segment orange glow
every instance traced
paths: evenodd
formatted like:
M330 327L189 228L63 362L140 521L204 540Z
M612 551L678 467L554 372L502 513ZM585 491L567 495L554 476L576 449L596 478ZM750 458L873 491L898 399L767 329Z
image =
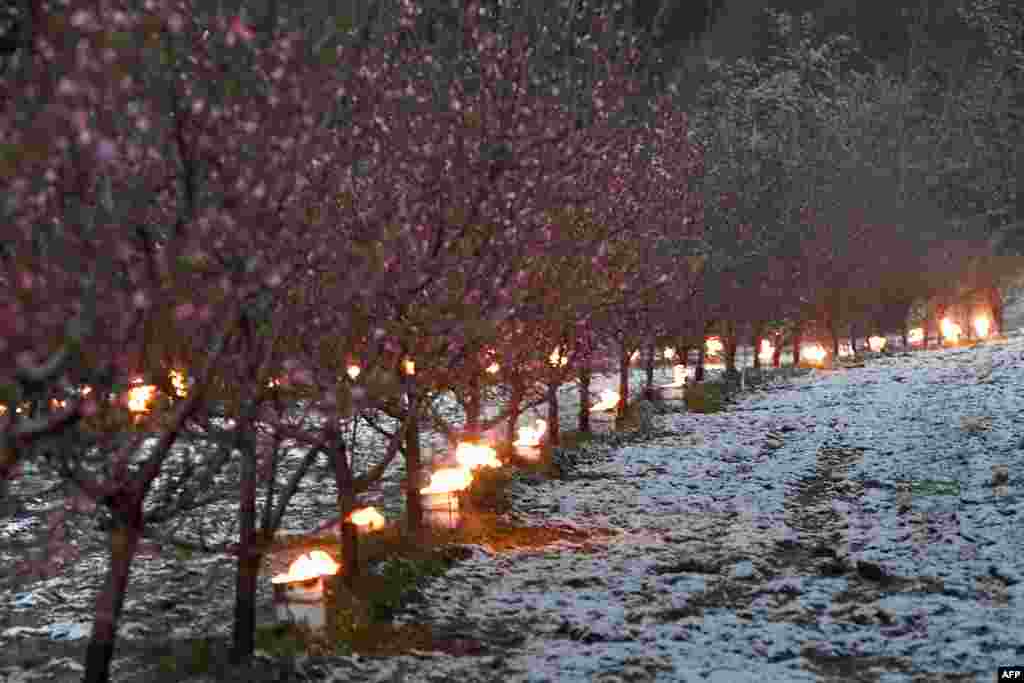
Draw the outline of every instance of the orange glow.
M676 354L676 349L669 347L664 350L664 358L667 360L672 360Z
M600 393L600 401L591 408L591 412L598 411L609 411L615 409L620 400L620 396L617 392L609 390L605 390Z
M914 328L908 331L907 341L911 344L921 344L924 340L924 332L923 328L917 327L919 328Z
M429 486L420 489L420 493L425 495L447 493L463 490L469 486L472 482L472 475L469 470L463 467L456 468L445 468L439 469L432 473Z
M169 377L176 394L179 398L184 398L187 394L187 386L184 373L182 371L174 370L169 371Z
M496 362L492 362L485 370L490 374L497 374L500 370L500 364Z
M873 336L868 339L869 348L873 352L881 352L885 347L887 343L887 338L878 336Z
M272 583L287 583L303 581L318 578L324 575L335 575L341 567L325 551L315 550L307 554L302 555L290 564L287 574L280 574L272 578Z
M412 360L405 360L403 364L403 368L405 373L411 376L415 374L415 362Z
M541 440L547 429L547 422L542 419L536 419L536 428L526 427L522 427L518 429L518 438L513 445L519 447L536 447L541 444Z
M762 338L758 355L759 359L764 362L768 362L773 361L775 349L774 345L768 339L763 339Z
M986 316L982 315L974 318L973 325L976 333L979 338L987 338L990 332L991 320Z
M357 379L361 372L360 366L356 364L350 364L347 368L347 375L353 380Z
M562 354L560 347L556 347L549 357L550 364L555 367L564 367L568 361L567 356Z
M827 356L827 352L821 344L813 344L809 345L804 345L801 350L801 357L805 360L815 364L822 364Z
M135 412L145 412L149 411L148 404L154 397L157 388L153 385L142 385L140 384L129 389L128 394L128 406L130 411ZM142 379L137 379L132 383L141 383Z
M349 518L351 522L364 531L383 528L386 523L385 518L373 507L368 507L354 511Z
M716 355L723 351L724 347L723 343L718 336L707 338L705 345L707 355Z
M954 344L958 342L963 333L961 326L948 318L944 318L940 323L941 331L943 338L946 343Z
M492 467L497 468L501 467L501 463L497 458L495 450L489 446L483 444L461 443L457 445L456 454L456 461L465 468L472 469L479 467Z

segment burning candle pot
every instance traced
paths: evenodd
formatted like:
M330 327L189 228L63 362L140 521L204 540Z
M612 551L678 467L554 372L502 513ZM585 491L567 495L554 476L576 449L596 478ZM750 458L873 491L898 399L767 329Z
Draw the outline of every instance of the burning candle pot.
M460 520L460 514L458 492L467 489L472 482L472 475L469 469L462 467L456 468L443 468L436 471L432 474L430 484L426 487L420 489L426 521L438 526L449 528L455 528Z
M802 347L801 352L802 359L811 364L820 367L824 366L828 354L824 347L820 344L810 344Z
M720 337L715 336L707 339L705 343L706 357L716 358L721 354L724 349L724 345Z
M489 446L483 444L465 443L458 444L456 451L456 460L461 467L467 469L471 470L477 467L489 467L500 468L502 463L498 459L495 450Z
M287 573L272 577L273 597L276 618L283 623L304 623L315 629L323 628L326 622L325 587L325 577L335 575L341 567L325 551L315 550L298 558L290 565Z
M540 459L541 455L541 445L543 436L546 432L547 428L547 421L540 419L536 419L536 428L526 427L519 428L518 433L518 438L513 444L516 450L516 454L525 460L532 461L536 461Z
M976 334L980 339L984 339L989 336L991 329L991 320L986 316L982 315L975 318L973 322L973 326Z
M960 325L948 318L944 318L940 324L940 328L944 343L948 345L956 345L960 341L963 331Z
M349 519L356 527L360 533L368 533L374 530L382 529L386 525L386 520L374 507L360 508L350 514Z

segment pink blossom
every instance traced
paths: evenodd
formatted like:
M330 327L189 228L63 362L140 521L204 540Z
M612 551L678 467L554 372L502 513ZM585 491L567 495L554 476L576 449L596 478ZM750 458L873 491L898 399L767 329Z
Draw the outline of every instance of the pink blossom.
M248 26L243 23L240 16L236 15L231 21L229 25L226 41L229 46L233 46L237 39L241 39L245 43L255 38L255 32Z
M175 309L175 317L177 320L182 321L192 317L196 311L195 305L190 302L186 302L177 306Z

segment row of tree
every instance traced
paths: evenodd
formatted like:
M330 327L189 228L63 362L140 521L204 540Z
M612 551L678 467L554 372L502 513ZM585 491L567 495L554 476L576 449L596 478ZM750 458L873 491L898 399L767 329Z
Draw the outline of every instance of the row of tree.
M69 507L98 506L110 516L111 564L98 604L84 679L105 682L133 559L142 543L189 544L170 524L211 502L214 482L230 473L238 481L238 533L225 548L238 556L234 655L252 655L258 569L292 498L318 468L332 473L342 520L398 456L407 470L406 518L411 531L421 526L419 430L476 436L547 402L552 440L558 441L557 387L575 378L581 386L581 428L585 428L591 374L619 369L622 417L629 406L629 358L643 348L650 364L657 346L701 347L710 330L723 335L731 365L739 343L771 336L798 346L805 335L885 331L904 325L914 301L954 296L964 284L995 292L1003 270L988 235L954 234L932 187L965 188L957 167L924 156L962 139L950 131L973 120L966 104L937 107L915 75L859 74L845 68L856 46L779 14L772 60L723 62L687 112L679 87L661 80L629 18L601 4L354 2L344 11L312 4L290 13L271 1L257 16L212 10L199 2L32 3L20 17L17 49L5 54L0 121L0 186L5 197L0 266L0 482L12 481L31 461L67 482ZM140 419L106 397L124 395L139 376L158 386L164 405ZM356 464L353 418L361 414L386 446ZM432 408L435 397L451 393L464 408L459 424L450 424ZM485 416L484 396L497 385L507 396L498 415ZM172 369L189 377L183 397L171 382ZM347 526L343 565L352 569L351 526ZM302 459L282 477L287 456L297 448ZM71 545L57 545L47 559L57 563Z

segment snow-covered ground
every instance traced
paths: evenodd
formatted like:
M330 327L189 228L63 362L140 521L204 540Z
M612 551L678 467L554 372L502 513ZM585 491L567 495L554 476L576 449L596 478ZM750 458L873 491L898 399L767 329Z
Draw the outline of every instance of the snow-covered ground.
M656 442L593 454L569 479L520 488L516 506L533 522L615 532L580 543L500 555L484 548L429 587L426 602L402 618L430 622L477 644L483 655L458 657L443 655L350 661L334 680L401 680L518 681L914 681L923 673L970 674L986 680L998 665L1021 660L1024 650L1024 613L1015 609L1024 598L1019 467L1023 461L1024 338L1006 344L878 359L865 368L816 374L796 381L791 387L750 397L728 414L662 416L660 427L676 432ZM488 643L517 634L517 646L488 650Z
M524 522L586 531L587 540L510 553L474 546L473 556L427 587L424 600L398 618L406 622L430 622L446 639L465 642L466 657L432 653L396 658L332 658L323 662L329 680L341 681L855 681L912 682L916 673L977 674L982 681L1000 664L1019 662L1024 654L1024 614L1013 609L1024 597L1019 467L1024 459L1024 337L1014 337L1007 344L876 358L862 368L816 373L747 397L728 412L712 415L668 414L657 417L658 439L618 449L600 443L583 452L565 480L517 480L513 490L515 514ZM121 642L159 635L148 619L163 610L170 638L219 631L229 622L233 570L228 556L186 559L142 556L134 572L159 591L129 593ZM92 597L106 562L97 553L84 556L70 573L13 590L0 589L0 649L47 638L68 640L88 634ZM295 524L307 530L333 493L327 480L300 499ZM0 672L18 681L44 678L55 668L74 677L73 659ZM575 392L567 387L562 415L573 425ZM606 377L593 390L614 386Z

